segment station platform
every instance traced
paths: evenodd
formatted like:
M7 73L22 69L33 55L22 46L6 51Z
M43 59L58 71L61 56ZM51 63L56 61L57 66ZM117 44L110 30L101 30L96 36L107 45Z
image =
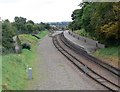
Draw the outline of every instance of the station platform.
M87 53L91 53L99 49L104 48L105 48L105 45L98 43L99 42L85 37L80 36L70 31L66 30L65 32L64 30L64 35L66 39L67 39L73 43L79 46L84 49Z

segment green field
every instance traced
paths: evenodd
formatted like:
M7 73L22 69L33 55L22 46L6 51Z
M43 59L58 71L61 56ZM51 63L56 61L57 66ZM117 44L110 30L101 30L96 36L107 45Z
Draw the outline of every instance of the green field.
M38 45L37 46L38 39L30 35L24 34L23 34L19 36L22 43L26 42L30 44L31 46L31 51L27 50L28 49L23 49L21 54L10 54L2 56L2 87L5 91L5 89L8 90L21 90L25 89L26 86L29 80L28 79L27 73L26 71L26 67L27 65L32 68L36 67L34 66L36 62L36 49ZM48 35L48 31L42 31L39 35L40 38L43 38L47 33Z

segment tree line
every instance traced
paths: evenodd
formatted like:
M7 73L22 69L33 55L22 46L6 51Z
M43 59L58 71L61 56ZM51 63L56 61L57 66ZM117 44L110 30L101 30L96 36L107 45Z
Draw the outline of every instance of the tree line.
M81 30L81 29L85 31L88 34L85 36L89 36L88 35L93 38L93 37L100 42L105 44L109 46L112 45L119 45L120 43L119 44L120 36L119 37L120 29L120 19L119 21L120 17L120 2L98 2L100 3L96 2L85 2L78 5L82 8L80 9L78 9L74 10L72 15L71 16L73 21L69 24L69 28L74 31L77 30Z
M31 20L27 20L26 18L22 17L15 17L14 20L14 22L10 22L8 19L2 21L2 49L5 51L9 51L9 52L13 50L13 37L20 34L35 34L39 33L39 32L44 30L47 29L49 30L50 29L50 25L46 23L40 22L42 23L35 23Z

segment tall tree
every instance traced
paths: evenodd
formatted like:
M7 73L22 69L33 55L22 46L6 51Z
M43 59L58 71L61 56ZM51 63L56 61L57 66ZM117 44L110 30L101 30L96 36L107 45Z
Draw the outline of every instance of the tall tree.
M17 34L14 33L16 32L16 28L13 26L12 25L8 20L4 20L6 21L3 21L2 26L2 45L4 49L3 50L3 51L7 51L12 50L13 44L13 38L12 37Z
M15 17L14 19L16 27L17 27L18 33L24 33L24 32L26 29L25 25L26 23L26 18L20 17Z
M100 3L96 2L93 2L89 3L85 3L81 4L82 8L80 9L75 10L72 15L73 22L71 24L70 22L69 28L76 30L81 28L80 27L83 29L85 29L86 32L89 33L90 36L95 38L101 42L105 43L106 44L112 44L110 43L114 44L120 39L118 35L120 22L119 23L120 17L120 2L102 2Z

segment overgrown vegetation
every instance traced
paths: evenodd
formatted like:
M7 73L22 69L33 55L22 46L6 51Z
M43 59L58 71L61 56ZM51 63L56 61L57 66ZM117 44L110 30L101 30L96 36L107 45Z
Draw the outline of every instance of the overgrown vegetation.
M46 30L44 31L42 31L39 35L38 33L38 37L43 38L47 33L48 35L48 31Z
M94 53L93 54L94 56L101 59L105 61L108 61L106 62L116 67L117 66L118 68L118 62L119 58L118 54L119 56L119 50L120 46L115 46L117 47L112 47L101 49L97 51Z
M2 55L0 55L0 85L2 85ZM2 91L2 86L0 86L0 91Z
M9 22L9 19L2 21L2 53L3 51L1 58L0 56L0 60L2 57L2 60L0 62L2 62L2 85L0 87L2 86L3 90L23 90L26 86L28 79L27 73L26 70L27 66L32 67L32 68L35 67L34 64L36 61L36 51L38 39L35 37L31 35L33 34L37 35L41 38L43 38L48 32L47 30L50 28L49 24L42 23L35 23L31 20L26 21L28 20L27 19L22 17L15 17L14 22ZM30 44L31 48L30 50L26 49L24 49L23 48L22 53L17 54L13 53L15 48L13 38L13 37L17 36L18 36L21 44L25 43ZM44 30L45 30L47 31L43 31ZM1 70L1 66L0 68Z
M73 31L76 30L84 29L87 35L88 34L90 35L88 36L94 37L94 38L102 43L103 43L109 46L112 45L119 45L118 41L120 40L120 36L118 36L120 30L119 27L119 23L120 15L119 17L120 9L120 2L100 2L102 3L94 2L85 2L80 4L80 6L83 8L74 10L73 14L72 15L72 20L74 21L69 24L69 28L73 30Z
M2 22L2 49L3 53L9 53L13 52L13 46L14 48L13 43L13 36L21 34L37 34L43 30L47 30L45 29L49 30L50 29L50 25L48 24L42 23L44 22L39 23L35 23L31 20L26 21L28 20L27 19L22 17L15 17L14 20L14 22L10 23L8 19L3 21Z
M13 39L12 38L15 34L16 28L13 26L12 25L8 20L5 20L3 24L2 22L2 46L3 48L2 49L3 53L7 53L12 51L13 49L13 43L12 45Z
M74 32L82 36L83 36L97 40L101 43L105 44L107 48L101 49L92 54L100 59L104 59L108 63L115 63L117 66L118 62L118 48L120 44L120 35L119 37L120 31L120 21L119 23L120 15L120 1L118 2L86 2L80 3L80 5L81 9L78 9L74 10L72 15L71 16L73 21L69 24L69 29L70 29Z
M6 55L5 54L2 58L2 81L3 79L2 83L2 86L4 90L22 90L26 87L28 80L28 78L26 70L27 64L30 67L34 68L35 67L34 65L36 62L36 51L38 39L33 36L29 34L21 34L23 35L19 35L20 39L22 43L29 43L31 46L31 51L27 50L28 49L23 49L22 53L18 54L11 54L13 53ZM41 33L39 35L40 38L42 38L49 32L45 31L41 31Z

